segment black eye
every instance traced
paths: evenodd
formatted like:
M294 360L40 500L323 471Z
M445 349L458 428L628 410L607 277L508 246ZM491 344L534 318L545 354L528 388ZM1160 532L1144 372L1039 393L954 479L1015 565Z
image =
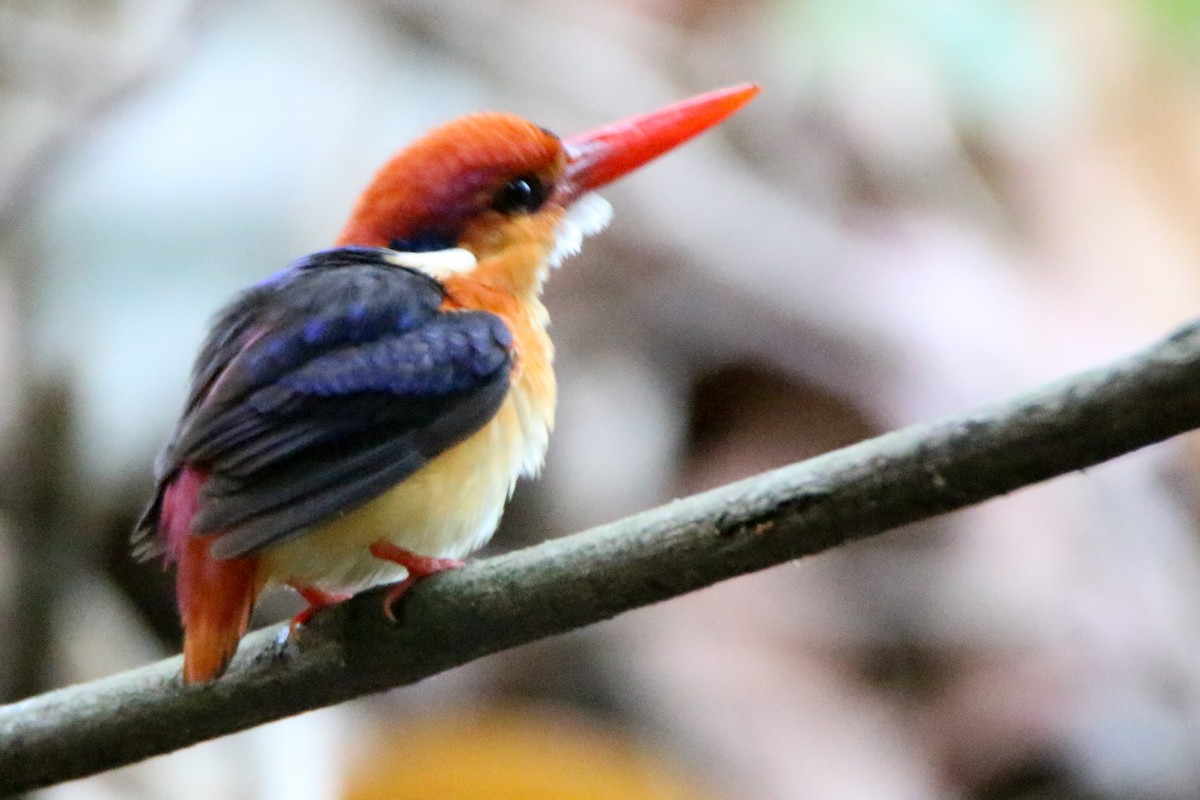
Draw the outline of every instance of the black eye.
M546 194L541 180L532 175L515 178L506 183L495 195L492 202L492 209L504 214L527 213L533 212L542 206L546 198Z

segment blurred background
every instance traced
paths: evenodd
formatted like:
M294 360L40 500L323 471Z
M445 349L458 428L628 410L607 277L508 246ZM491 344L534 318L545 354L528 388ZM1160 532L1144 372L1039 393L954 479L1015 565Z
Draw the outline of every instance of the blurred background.
M435 123L478 109L512 110L566 135L714 87L751 79L765 85L759 100L721 128L605 192L617 210L613 225L553 277L548 292L559 356L561 410L543 481L521 485L493 549L517 548L914 422L967 408L1138 347L1200 309L1200 2L1192 0L501 0L487 4L402 0L2 0L0 19L0 693L5 700L136 666L178 650L169 574L128 557L127 532L150 490L151 461L178 414L191 361L210 315L235 290L332 241L358 190L387 155ZM713 588L587 630L490 658L403 690L296 718L39 794L49 800L104 798L652 798L656 800L1178 798L1200 797L1200 440L1190 436L971 510ZM263 604L257 622L284 618L296 607L282 594Z

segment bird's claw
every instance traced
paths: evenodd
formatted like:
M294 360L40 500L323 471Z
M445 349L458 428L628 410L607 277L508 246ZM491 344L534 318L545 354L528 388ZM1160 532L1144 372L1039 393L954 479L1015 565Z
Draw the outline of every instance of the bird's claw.
M286 662L288 658L289 645L292 643L294 631L291 625L280 629L274 639L274 644L271 655L271 660L276 663Z
M401 565L407 570L408 576L392 586L385 595L383 603L384 614L393 623L399 622L394 611L394 606L418 580L442 571L461 568L464 564L462 560L451 558L436 558L417 554L386 541L373 542L369 550L375 557Z
M394 606L411 587L415 582L415 577L410 576L393 585L385 594L383 602L383 613L390 622L394 623L398 623L398 619L394 611Z

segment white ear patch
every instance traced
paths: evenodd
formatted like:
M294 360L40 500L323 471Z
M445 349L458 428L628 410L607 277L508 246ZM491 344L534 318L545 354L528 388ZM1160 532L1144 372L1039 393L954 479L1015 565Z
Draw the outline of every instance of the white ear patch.
M584 238L599 232L609 223L612 217L612 206L596 193L588 193L577 200L568 208L557 228L555 246L549 258L550 267L558 267L566 258L579 252Z
M439 279L452 275L471 271L477 264L477 258L469 251L462 248L448 248L450 249L422 252L411 252L393 251L385 256L385 260L394 265L415 269Z

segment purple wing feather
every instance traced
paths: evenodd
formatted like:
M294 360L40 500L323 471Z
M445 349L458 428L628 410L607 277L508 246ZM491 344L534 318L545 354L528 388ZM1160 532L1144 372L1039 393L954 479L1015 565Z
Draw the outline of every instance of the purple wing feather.
M210 470L193 524L193 534L220 532L211 552L218 557L235 557L293 538L315 524L367 502L482 426L497 412L509 388L512 336L499 317L482 312L443 312L441 287L426 275L385 263L382 251L366 248L341 248L313 255L244 293L219 315L197 361L183 419L158 464L159 493L184 464L199 464ZM161 498L155 498L138 528L142 539L156 528Z

